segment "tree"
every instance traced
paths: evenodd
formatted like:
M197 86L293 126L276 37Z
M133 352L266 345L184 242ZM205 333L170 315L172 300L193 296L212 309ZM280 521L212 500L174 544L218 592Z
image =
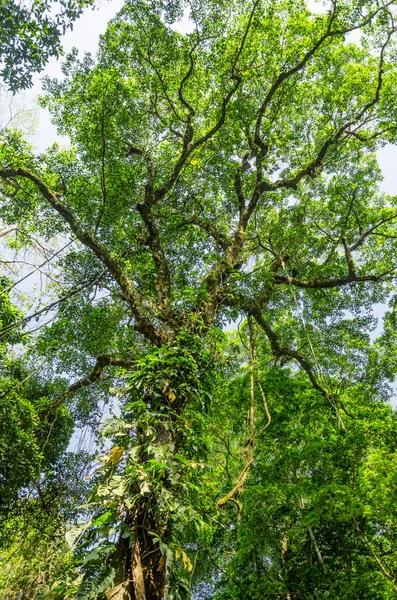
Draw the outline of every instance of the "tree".
M0 75L13 92L32 86L32 73L41 72L51 56L59 57L61 53L61 38L67 29L72 27L74 21L78 18L85 7L92 4L92 0L61 0L57 4L55 13L53 0L39 0L24 4L13 0L4 0L0 6L0 18L2 25L0 36Z
M182 4L174 3L164 12L161 3L127 2L102 38L97 61L72 53L65 61L63 82L47 80L45 103L61 133L70 137L73 146L64 152L55 147L37 157L15 132L5 135L1 149L2 217L9 223L17 222L43 236L73 236L68 256L58 261L60 273L59 299L47 308L58 313L37 339L37 356L55 347L53 372L71 375L74 382L52 401L51 414L80 396L86 408L108 394L118 397L120 416L104 423L101 435L113 441L94 477L95 488L88 503L93 517L77 531L89 554L78 597L93 598L114 586L109 597L139 600L186 597L192 582L186 575L195 567L182 540L193 527L202 532L214 503L204 466L214 445L209 433L222 404L213 400L225 379L234 378L239 361L230 356L220 329L240 316L248 318L249 400L239 414L249 418L235 441L240 444L238 467L217 499L220 514L242 509L239 497L255 472L262 482L257 406L258 399L266 409L265 379L258 373L257 344L264 344L266 373L301 371L312 390L301 393L315 399L323 423L331 422L340 439L363 420L361 411L390 395L386 384L396 372L392 328L373 346L368 339L374 324L371 304L390 299L395 290L396 199L380 192L381 174L374 155L378 146L396 139L395 2L332 0L323 12L313 14L300 0L212 3L206 0L190 4L194 33L182 35L165 24L181 12ZM355 552L366 545L371 567L377 564L388 594L395 579L372 548L367 526L352 511L348 527L356 520ZM320 544L309 513L304 537L299 527L293 553L301 560ZM303 586L315 598L316 578L303 580L297 563L298 575L283 590L290 596ZM302 491L300 511L316 502ZM359 44L349 40L353 31L361 35ZM333 461L331 470L348 468ZM330 581L322 578L327 595ZM378 418L389 421L388 410Z

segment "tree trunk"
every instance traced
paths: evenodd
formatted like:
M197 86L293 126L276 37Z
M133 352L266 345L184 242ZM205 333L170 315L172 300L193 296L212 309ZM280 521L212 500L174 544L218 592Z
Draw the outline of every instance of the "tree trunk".
M132 564L132 577L134 584L135 600L162 600L164 596L165 585L166 565L165 556L162 555L158 544L154 544L152 537L146 532L151 531L158 533L160 538L164 539L164 524L160 527L148 517L149 510L146 510L142 518L138 519L139 525L135 528L136 534L133 545Z
M157 502L156 496L152 494L141 494L139 487L134 492L140 496L138 506L126 515L125 522L131 533L131 537L126 539L120 539L119 544L125 547L122 554L116 550L112 563L116 571L115 584L123 588L124 595L108 597L112 600L163 600L165 592L166 578L166 557L162 554L158 541L154 542L153 538L157 538L166 544L170 541L169 518L160 511ZM169 428L157 423L155 443L161 445L172 442L174 446L173 452L177 451L181 440L179 436L173 437ZM143 431L138 427L137 445L143 448L139 456L139 462L143 465L152 457L145 448L152 441L146 439ZM166 488L172 484L164 479L163 483ZM183 406L173 408L182 412ZM149 398L145 400L152 402Z
M127 521L131 531L131 539L120 538L110 562L115 569L116 573L113 589L107 595L108 600L163 600L165 588L166 566L165 556L161 554L158 544L154 542L148 531L158 532L159 537L164 540L165 532L165 523L160 528L148 515L152 498L148 497L142 504L137 514L128 516Z

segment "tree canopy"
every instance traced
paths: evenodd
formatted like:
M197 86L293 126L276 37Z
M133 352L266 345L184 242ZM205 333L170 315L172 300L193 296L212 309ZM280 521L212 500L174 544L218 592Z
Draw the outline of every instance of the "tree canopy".
M0 212L13 246L27 249L33 236L43 244L56 241L62 250L48 256L54 270L39 309L18 316L7 290L1 334L7 348L23 340L19 371L1 372L6 401L1 406L11 424L0 430L0 447L6 448L4 473L14 494L1 509L5 516L0 588L4 597L147 600L215 599L387 599L396 598L396 416L390 404L397 367L395 314L396 302L397 197L383 193L376 150L397 140L396 6L394 1L331 0L318 10L300 0L153 2L127 0L102 37L96 58L73 51L64 61L62 80L46 79L42 105L49 109L60 134L68 136L71 146L37 155L17 130L3 132L0 149ZM66 451L72 430L89 426L94 445L90 452ZM173 25L188 10L194 29L184 35ZM374 304L388 305L379 334ZM24 566L32 551L35 559L28 570ZM24 422L23 410L35 411ZM9 440L14 427L18 444ZM26 525L28 514L38 515Z

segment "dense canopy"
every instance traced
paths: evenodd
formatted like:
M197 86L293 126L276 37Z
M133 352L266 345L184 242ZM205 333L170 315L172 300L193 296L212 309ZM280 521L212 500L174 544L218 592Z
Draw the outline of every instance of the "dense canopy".
M48 276L40 301L22 314L17 282L2 281L0 352L9 354L0 371L1 412L7 417L0 433L0 492L6 479L9 492L1 503L0 597L136 600L352 599L385 600L397 597L397 525L396 502L397 423L391 402L397 366L396 337L397 197L382 192L382 174L377 161L377 148L397 142L396 3L392 0L332 0L320 5L299 0L159 1L128 0L102 36L97 57L72 52L64 61L60 80L46 79L42 105L48 108L60 134L68 137L71 145L36 154L18 130L3 132L0 149L0 211L9 250L33 252L40 243ZM190 33L180 33L177 22L187 12L192 26ZM377 328L378 304L386 306L382 328ZM75 442L80 431L89 432L85 445Z

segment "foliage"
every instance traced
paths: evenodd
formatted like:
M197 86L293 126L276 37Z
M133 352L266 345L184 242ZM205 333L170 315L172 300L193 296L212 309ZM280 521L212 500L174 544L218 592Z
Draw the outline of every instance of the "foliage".
M0 33L0 75L11 90L15 91L32 86L32 73L41 71L51 56L59 57L62 51L61 44L61 37L80 15L84 7L92 4L91 0L62 0L56 3L55 12L53 0L35 0L28 3L23 3L12 0L4 0L0 5L0 18L2 25Z
M102 564L100 565L94 565L91 560L85 570L85 576L77 594L77 600L91 600L106 591L112 584L114 577L114 570L111 566Z
M353 404L360 414L360 419L353 421L347 431L341 430L329 414L324 414L320 399L301 376L282 369L273 369L262 378L272 418L272 426L262 434L258 433L256 459L242 498L244 509L238 527L233 527L235 509L231 506L223 528L213 526L210 548L216 563L225 569L218 586L217 599L278 597L333 598L392 598L395 594L395 584L386 578L378 563L390 574L395 563L394 488L387 484L378 492L384 496L382 502L375 489L395 459L397 435L395 414L389 406L378 400L367 401L358 394ZM247 395L246 386L221 397L229 397L229 422L224 419L221 440L236 429L239 413L237 407ZM267 416L263 415L258 418L258 432ZM228 474L223 473L223 481L229 486ZM224 445L219 442L218 451L226 452Z

